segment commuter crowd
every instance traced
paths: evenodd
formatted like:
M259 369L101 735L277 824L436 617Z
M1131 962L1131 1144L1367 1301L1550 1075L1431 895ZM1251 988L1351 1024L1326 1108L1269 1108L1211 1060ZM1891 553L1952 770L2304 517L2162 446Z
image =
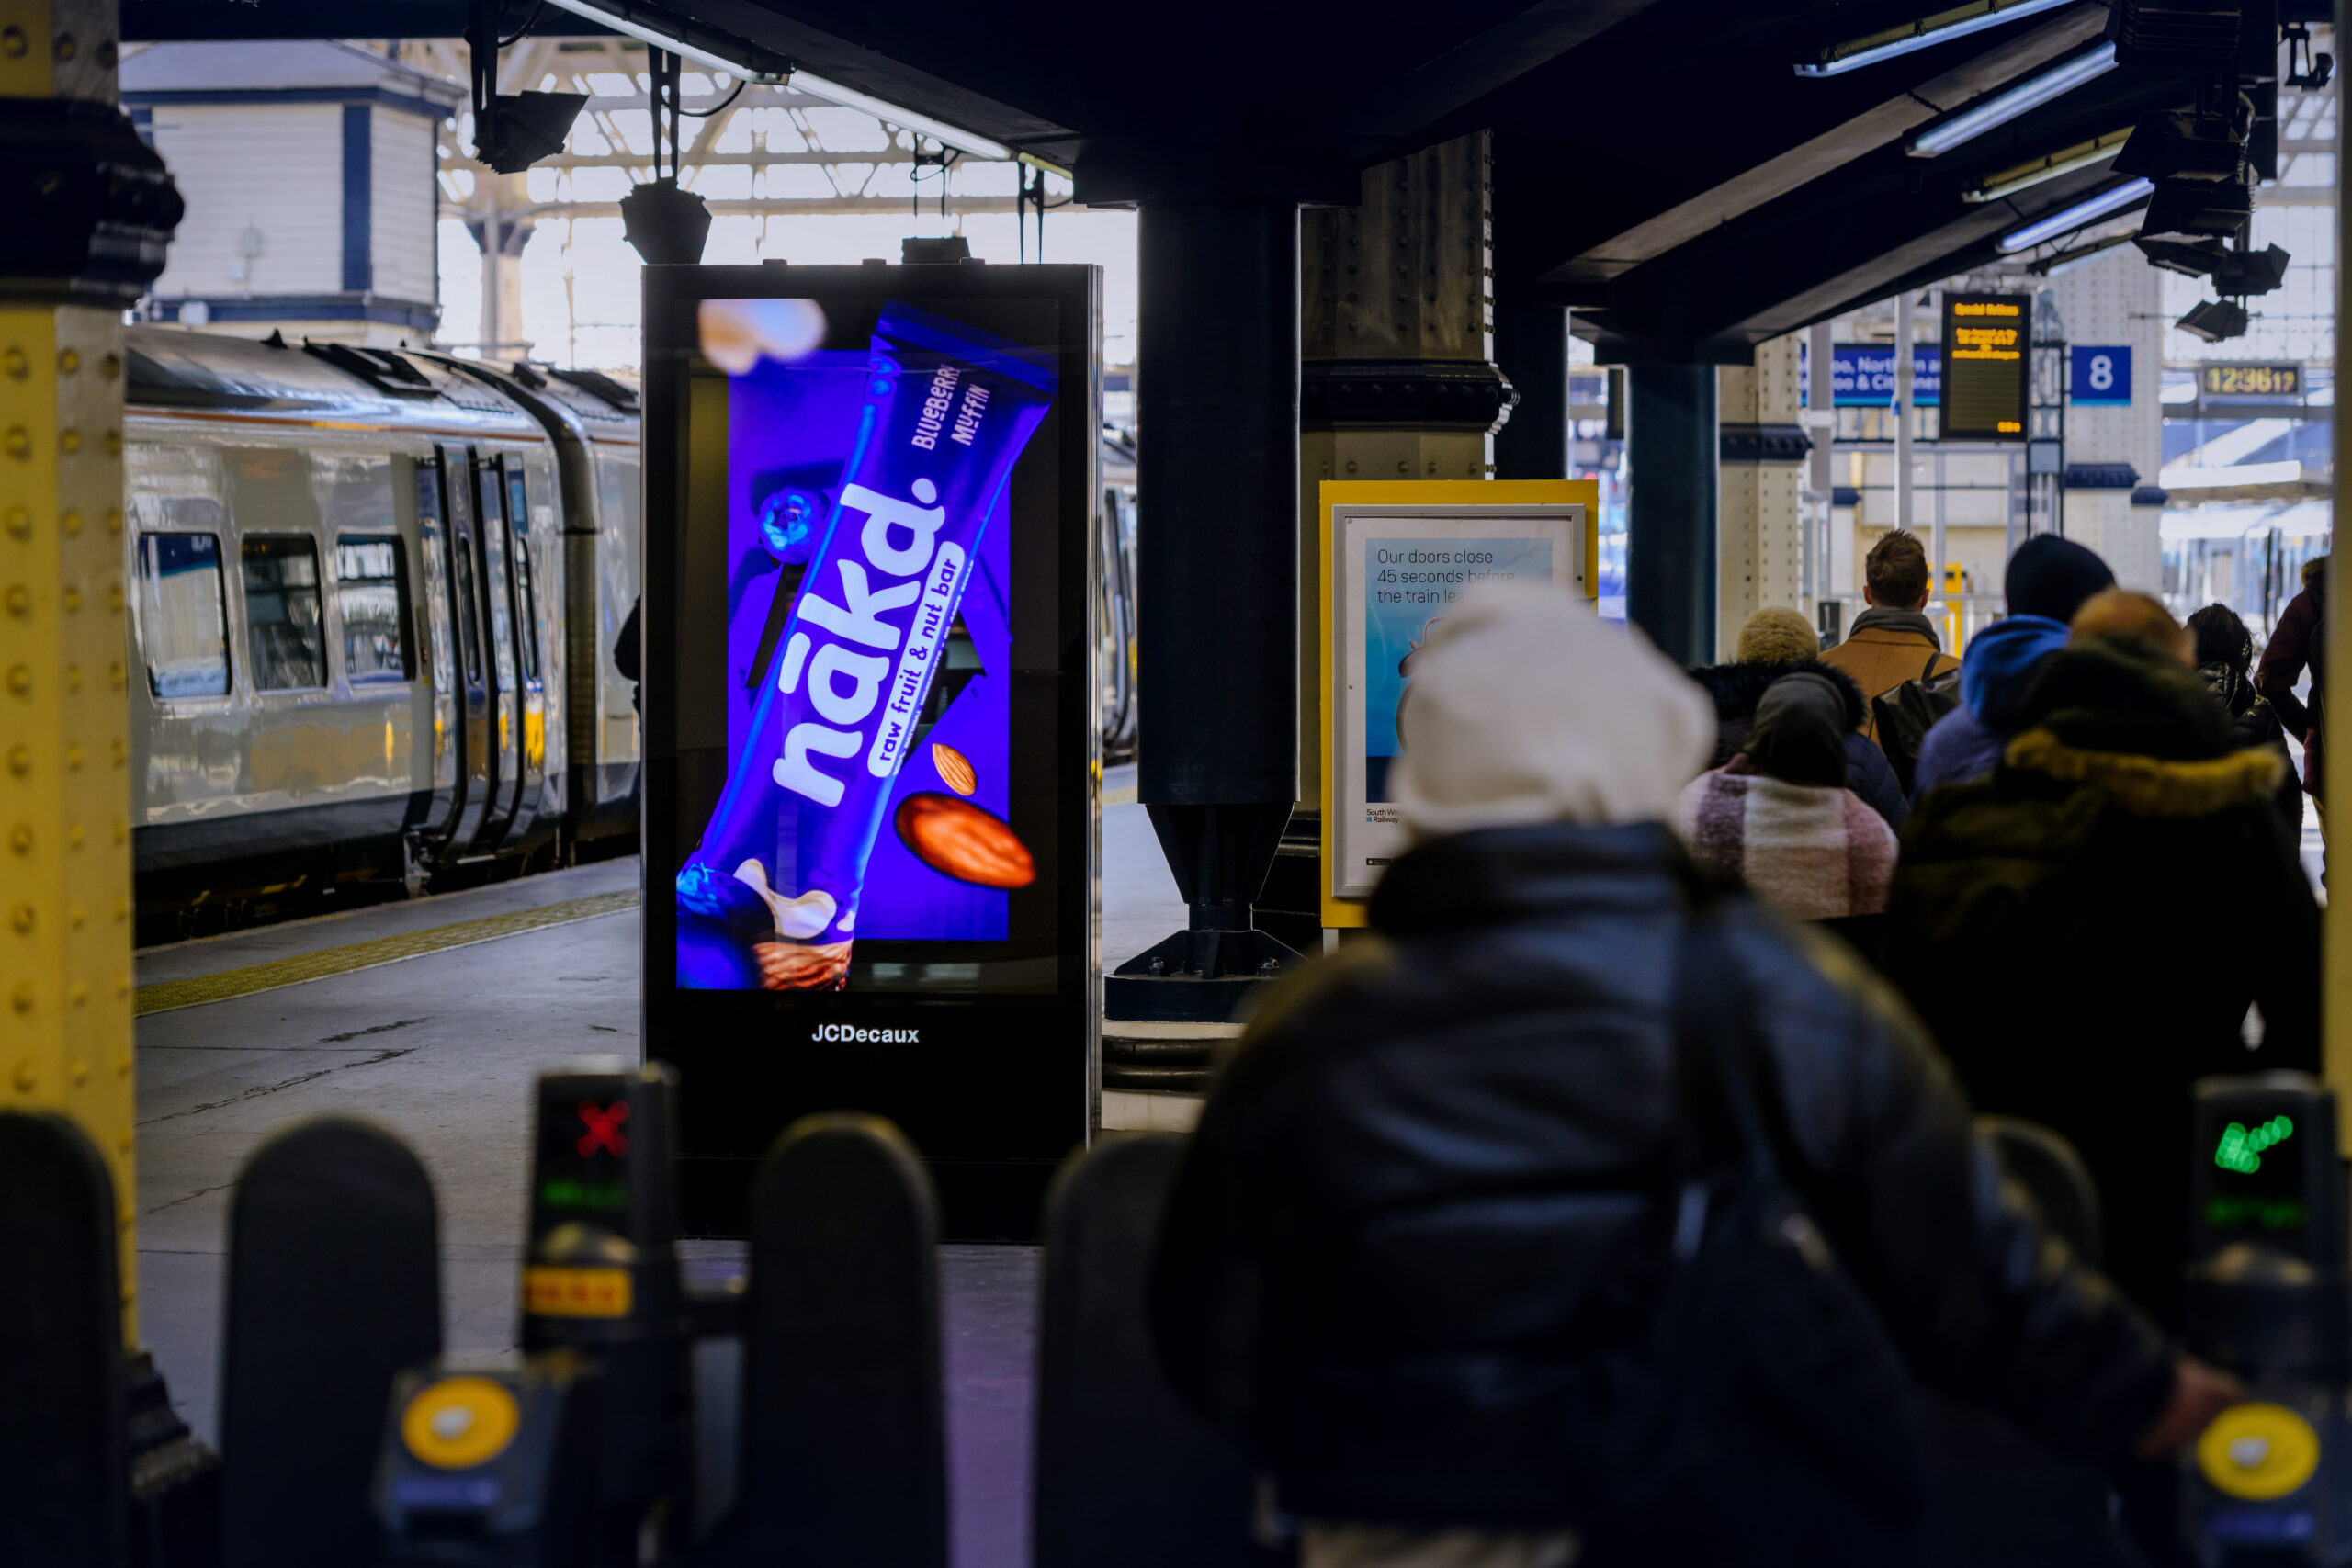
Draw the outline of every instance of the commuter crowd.
M1404 701L1390 795L1417 841L1379 883L1368 931L1274 988L1218 1076L1162 1224L1149 1306L1160 1362L1186 1404L1250 1452L1268 1480L1266 1515L1312 1568L1558 1568L1623 1564L2176 1563L2178 1454L2242 1390L2178 1348L2192 1084L2211 1075L2320 1067L2321 913L2299 856L2303 795L2320 799L2327 570L2316 561L2264 648L2219 604L2179 622L2076 543L2030 538L2007 568L2007 614L1952 656L1930 616L1926 552L1900 531L1869 552L1866 610L1829 649L1794 611L1764 610L1742 627L1730 662L1685 671L1552 589L1491 583L1464 597L1423 648ZM2103 1235L2073 1248L2004 1168L1977 1115L2029 1120L2071 1142L2105 1199Z

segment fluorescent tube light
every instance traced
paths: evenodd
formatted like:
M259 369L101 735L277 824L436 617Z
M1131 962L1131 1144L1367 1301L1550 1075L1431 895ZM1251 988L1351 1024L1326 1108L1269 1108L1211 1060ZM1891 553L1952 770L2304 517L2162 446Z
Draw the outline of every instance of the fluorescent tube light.
M986 160L1009 160L1014 153L1008 146L796 68L788 77L792 88L842 107L861 110L897 127L936 140L944 144Z
M1833 46L1815 61L1796 63L1795 73L1822 79L1889 60L2075 3L2069 0L1977 0L1971 4L1946 10L1898 28Z
M2012 166L1987 176L1983 184L1962 190L1962 199L1973 205L1996 200L2046 181L2116 157L2132 133L2132 128L2124 128L2090 141L2067 147L2024 164Z
M837 106L860 110L898 127L985 160L1012 159L1014 152L1004 144L796 68L775 71L759 69L586 0L550 0L558 8L604 25L649 45L697 62L743 80L770 85L784 85Z
M1910 138L1905 150L1914 157L1935 157L1979 138L2117 67L2114 44L2103 41L2018 82Z
M605 26L652 47L692 60L745 80L771 85L783 83L790 73L760 70L705 47L584 0L549 0L558 8Z
M2027 271L2042 277L2055 277L2085 265L2134 239L2137 232L2133 231L2114 235L2068 249L2030 265Z
M2000 236L1996 242L1996 249L2005 254L2025 250L2147 199L2154 192L2154 183L2144 179L2133 179L2107 189Z

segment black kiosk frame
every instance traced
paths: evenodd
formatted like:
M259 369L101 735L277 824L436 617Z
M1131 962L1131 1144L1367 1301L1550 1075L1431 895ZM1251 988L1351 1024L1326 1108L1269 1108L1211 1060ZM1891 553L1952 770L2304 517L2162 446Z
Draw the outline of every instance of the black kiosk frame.
M1094 592L1101 410L1099 269L1089 265L871 265L857 266L646 266L644 274L643 1052L679 1069L679 1206L683 1235L742 1235L755 1165L785 1127L812 1111L861 1111L890 1118L924 1156L939 1191L943 1234L956 1239L1029 1239L1039 1232L1045 1191L1060 1160L1090 1140L1099 1118L1099 827L1101 764ZM741 658L738 593L742 500L730 434L736 378L707 357L700 324L707 301L816 301L822 333L814 359L863 354L886 310L1022 349L1057 373L1052 400L1021 452L1005 488L1004 617L1009 687L999 816L1034 859L1035 880L1007 891L1002 941L855 939L841 988L769 989L687 986L679 884L731 776L728 683L749 671L752 688L791 662L777 644L788 611L814 584L780 583L757 659ZM937 776L969 795L975 770L949 750ZM820 533L836 492L804 472ZM901 771L934 765L919 732ZM875 835L892 856L893 819Z

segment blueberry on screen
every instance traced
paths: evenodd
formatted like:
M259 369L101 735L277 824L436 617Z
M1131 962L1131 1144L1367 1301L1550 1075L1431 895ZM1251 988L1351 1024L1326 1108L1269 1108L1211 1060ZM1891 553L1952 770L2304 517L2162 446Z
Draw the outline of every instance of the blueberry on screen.
M825 510L825 498L819 492L797 487L783 487L762 502L759 522L764 547L782 565L803 565L810 558L816 545L815 534Z

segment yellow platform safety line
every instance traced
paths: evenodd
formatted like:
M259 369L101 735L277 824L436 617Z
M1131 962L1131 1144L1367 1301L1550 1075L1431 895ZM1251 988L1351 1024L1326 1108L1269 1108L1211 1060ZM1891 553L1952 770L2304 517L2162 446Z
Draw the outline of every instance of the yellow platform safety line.
M141 1017L294 986L530 931L617 913L638 907L640 895L634 889L608 893L325 949L204 976L141 986L135 994L134 1014Z

